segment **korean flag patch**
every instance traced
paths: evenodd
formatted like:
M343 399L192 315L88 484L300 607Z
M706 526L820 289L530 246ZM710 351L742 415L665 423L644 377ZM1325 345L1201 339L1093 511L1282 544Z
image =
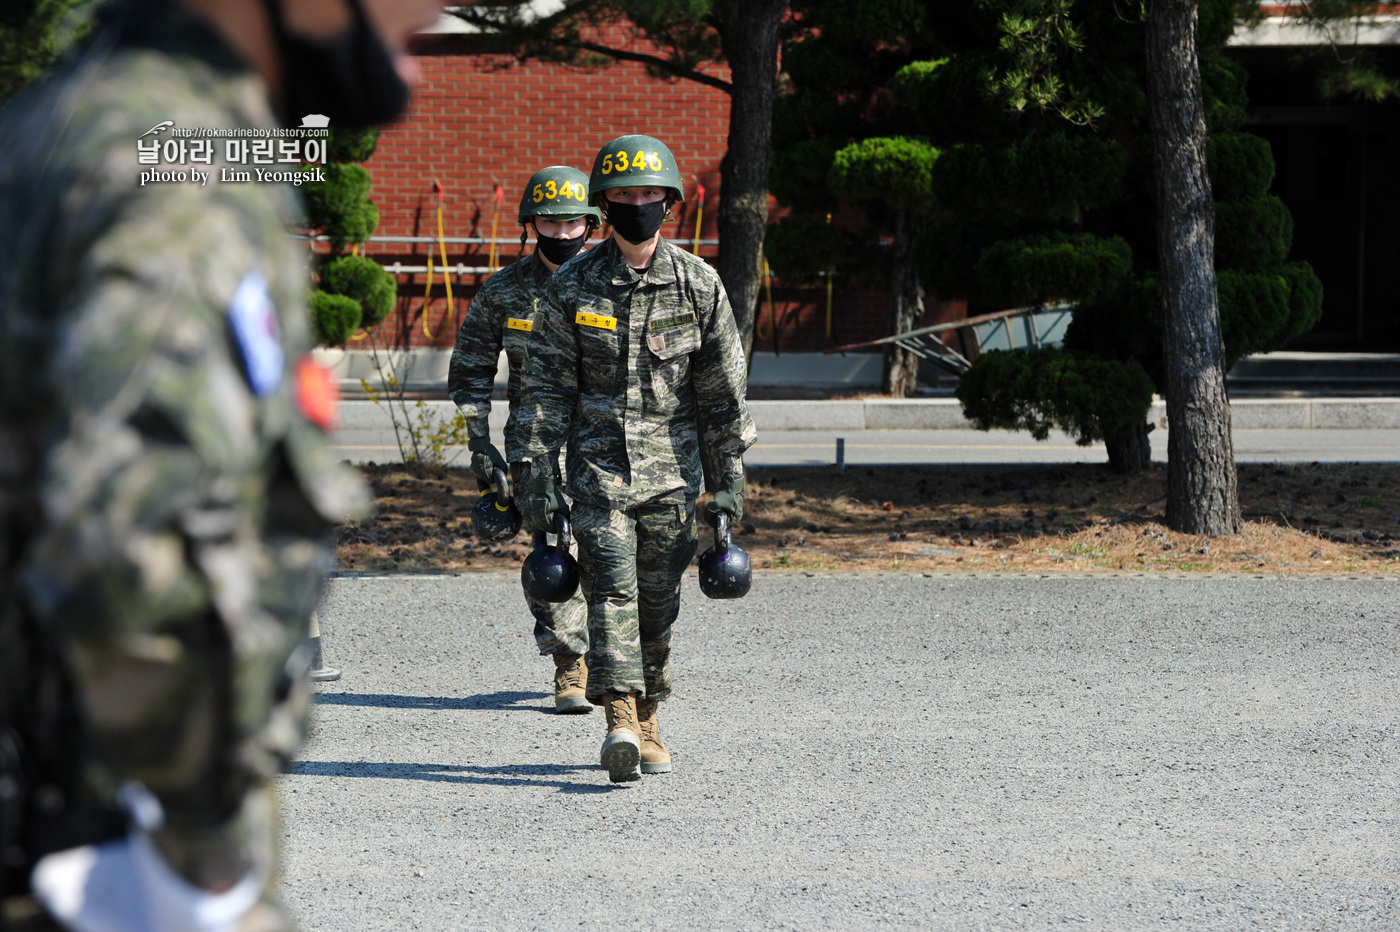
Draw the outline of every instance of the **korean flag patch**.
M256 271L249 271L243 279L228 305L228 319L242 357L246 376L255 395L265 397L274 393L281 384L285 360L279 337L279 330L275 309L269 294L265 277Z

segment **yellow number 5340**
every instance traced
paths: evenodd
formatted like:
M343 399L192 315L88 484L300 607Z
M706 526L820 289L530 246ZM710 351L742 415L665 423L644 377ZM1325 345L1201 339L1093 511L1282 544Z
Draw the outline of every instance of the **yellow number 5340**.
M606 175L616 172L639 171L646 169L656 172L662 170L662 163L657 151L645 152L638 150L630 155L625 151L605 154L601 168L601 174Z
M582 183L572 182L567 182L560 186L553 180L549 180L542 185L537 183L532 190L532 199L534 203L539 203L545 200L553 200L560 197L567 199L575 199L582 202L586 200L586 191Z

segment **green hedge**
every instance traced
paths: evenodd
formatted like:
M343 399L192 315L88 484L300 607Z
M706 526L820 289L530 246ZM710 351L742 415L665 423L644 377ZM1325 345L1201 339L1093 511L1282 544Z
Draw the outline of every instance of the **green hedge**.
M1132 254L1127 242L1120 238L1103 239L1089 234L1056 233L1001 240L984 249L975 266L982 301L1000 308L1022 307L1053 300L1092 302L1115 290L1132 270Z
M1063 429L1083 445L1123 436L1144 422L1154 393L1151 380L1136 359L1121 360L1048 348L1026 351L992 351L982 354L960 378L956 392L966 417L979 429L1027 430L1038 440L1045 440L1051 428Z
M393 277L372 259L362 256L345 255L332 259L321 269L321 288L328 293L348 297L360 305L360 326L367 328L376 325L386 318L393 309L397 294L397 285Z
M342 346L359 327L361 320L360 304L351 298L318 290L311 294L310 307L313 328L318 344L329 346Z

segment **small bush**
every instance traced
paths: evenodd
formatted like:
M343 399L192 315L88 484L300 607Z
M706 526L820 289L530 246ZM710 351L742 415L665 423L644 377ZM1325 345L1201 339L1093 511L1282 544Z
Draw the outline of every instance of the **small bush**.
M852 200L880 200L894 210L906 209L927 213L933 211L935 203L932 188L933 168L939 157L939 150L921 140L901 137L861 139L835 153L828 177L828 185L838 196Z
M1290 321L1289 286L1285 278L1277 274L1256 274L1225 270L1217 274L1217 283L1222 335L1227 370L1240 358L1277 347Z
M764 242L764 252L774 275L787 284L806 284L818 279L822 273L839 265L845 253L845 233L836 225L822 222L786 218L779 223L768 226Z
M360 326L361 310L359 303L351 298L318 290L311 294L310 307L314 333L320 345L333 346L342 346Z
M328 160L336 163L367 161L374 153L379 135L379 128L371 127L363 130L331 129L328 144Z
M827 178L836 152L835 148L824 140L809 139L775 152L772 161L770 188L775 198L784 205L801 209L815 209L831 203L834 199L827 186Z
M1260 137L1242 131L1211 134L1207 140L1208 165L1213 198L1218 202L1257 198L1266 194L1274 178L1275 164L1268 142Z
M1322 283L1309 263L1301 261L1285 264L1280 271L1289 286L1289 319L1279 339L1286 342L1310 330L1321 317L1324 292Z
M308 226L325 232L330 238L334 249L340 251L350 244L365 242L378 226L378 210L368 199L370 176L363 167L353 164L331 164L324 167L325 180L310 182L303 187L307 209Z
M1259 273L1275 270L1284 262L1291 245L1293 226L1291 214L1280 199L1270 194L1258 197L1215 204L1215 252L1217 269Z
M321 287L326 292L351 298L359 304L361 311L359 326L369 328L383 321L393 309L397 294L397 285L393 277L376 262L368 257L345 255L333 259L321 269Z

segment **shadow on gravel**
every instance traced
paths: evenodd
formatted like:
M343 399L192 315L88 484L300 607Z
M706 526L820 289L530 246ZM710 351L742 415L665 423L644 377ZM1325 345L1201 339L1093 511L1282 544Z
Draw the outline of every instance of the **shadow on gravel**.
M309 761L293 761L285 772L290 775L351 777L364 777L384 779L404 779L508 787L558 787L561 792L579 794L604 793L616 788L606 785L573 782L562 778L580 772L601 772L597 765L575 765L541 764L490 766L448 765L377 762Z
M550 694L542 692L500 691L466 697L433 697L390 694L366 694L318 692L315 697L316 704L363 707L435 710L502 710L533 711L553 715L553 709L543 704L534 704L550 698Z

